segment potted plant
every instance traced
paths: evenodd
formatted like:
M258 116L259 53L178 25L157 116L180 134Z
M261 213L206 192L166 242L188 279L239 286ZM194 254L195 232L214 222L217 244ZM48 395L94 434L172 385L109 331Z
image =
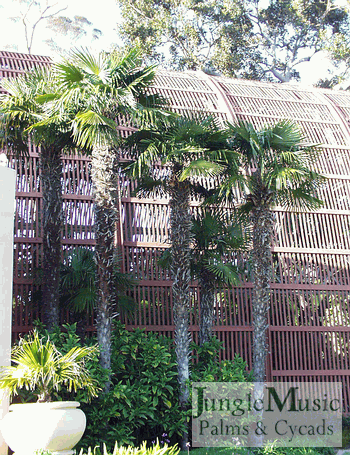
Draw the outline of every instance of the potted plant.
M3 367L0 372L0 388L6 390L11 397L17 394L19 389L32 390L37 397L37 403L14 404L10 406L9 412L0 423L1 432L7 444L18 455L24 454L29 455L38 450L46 450L67 455L73 453L72 449L80 440L85 430L86 424L85 414L78 408L80 404L74 401L52 401L54 391L58 392L64 388L70 391L86 387L89 397L95 397L99 389L85 367L85 360L96 354L98 347L74 347L65 355L60 353L50 339L44 342L35 330L32 335L25 339L21 339L18 345L13 346L11 354L12 366Z

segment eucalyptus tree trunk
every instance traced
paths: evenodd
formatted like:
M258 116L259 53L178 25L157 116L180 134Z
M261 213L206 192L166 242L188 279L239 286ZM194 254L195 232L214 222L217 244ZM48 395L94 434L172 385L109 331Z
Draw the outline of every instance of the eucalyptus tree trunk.
M253 368L254 378L256 382L264 382L266 378L267 342L268 315L268 311L270 307L270 285L272 277L272 255L271 251L272 245L273 221L273 216L267 204L255 207L251 213L253 225L253 245L252 260L253 282L253 298L252 303L253 325Z
M172 253L171 272L173 280L172 290L175 331L175 338L178 378L180 388L179 401L180 405L183 410L187 410L188 406L189 394L188 382L189 380L189 349L190 344L189 325L190 291L190 255L191 233L191 217L189 207L189 200L190 192L188 182L179 182L175 177L171 183L170 198L170 213ZM185 451L188 440L188 430L186 429L182 437L181 446Z
M93 188L94 213L95 217L94 225L96 244L96 252L97 274L96 282L97 298L97 337L100 350L100 363L103 368L111 369L111 338L112 318L116 305L116 292L115 283L113 277L113 270L115 246L115 235L118 218L118 180L117 176L118 160L118 154L106 147L93 149L91 164L91 173ZM109 389L109 383L107 383L105 390Z
M212 282L208 278L206 274L210 272L203 271L200 277L199 282L201 290L200 295L200 310L199 333L199 345L202 346L206 342L210 341L213 335L214 314L215 292L215 288Z
M43 259L42 263L43 273L42 295L43 293L43 319L49 331L52 330L55 325L59 325L59 295L61 252L62 207L62 187L61 182L62 172L61 149L56 149L54 146L50 147L41 146L40 160L41 176L42 198L42 224L43 246Z

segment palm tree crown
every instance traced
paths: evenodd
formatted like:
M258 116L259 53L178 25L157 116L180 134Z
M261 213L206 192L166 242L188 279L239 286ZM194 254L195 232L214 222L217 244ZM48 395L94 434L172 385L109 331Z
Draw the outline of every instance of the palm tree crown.
M299 128L295 123L285 120L257 131L252 124L242 122L236 125L229 125L228 130L232 148L240 154L240 161L245 171L237 177L236 168L234 173L246 199L245 209L249 210L254 207L280 205L287 208L291 207L313 209L319 207L322 203L315 195L319 185L324 182L324 178L313 170L317 157L317 149L304 143L305 139ZM230 191L232 181L227 179L223 184L222 189Z

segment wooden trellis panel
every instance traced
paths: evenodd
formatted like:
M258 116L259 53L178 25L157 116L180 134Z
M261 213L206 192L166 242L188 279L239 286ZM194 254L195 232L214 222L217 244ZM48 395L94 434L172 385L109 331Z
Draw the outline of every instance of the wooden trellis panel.
M181 114L215 115L223 125L226 121L246 120L259 127L287 118L296 121L303 130L307 142L321 145L315 169L327 177L324 187L319 190L319 196L325 204L318 212L292 212L276 207L274 211L275 223L273 262L273 272L269 336L269 373L275 380L324 381L343 381L346 409L350 410L350 367L349 362L350 322L349 318L350 258L350 94L289 84L276 84L208 76L201 72L159 72L152 90L168 98L172 109ZM134 196L135 185L121 174L119 178L121 201L121 219L120 234L123 268L139 280L132 293L137 302L137 311L133 317L123 319L129 329L138 326L171 336L173 332L171 278L168 271L161 269L157 262L165 248L169 247L169 210L167 197L160 192L152 199ZM37 153L33 147L29 159L11 160L10 165L18 170L17 207L15 234L15 256L14 295L17 302L14 311L14 333L27 331L41 310L35 304L35 271L40 266L41 250L41 228L40 213L41 195ZM232 259L245 268L240 287L218 290L215 311L215 331L225 347L221 358L231 358L237 352L251 365L251 348L252 338L251 307L252 285L249 281L249 257L237 257ZM62 161L63 177L62 186L64 205L65 227L61 237L64 249L80 245L94 246L93 225L94 221L88 160L80 156L66 156ZM15 76L35 65L48 65L48 58L4 52L0 54L0 77ZM200 288L193 282L191 289L191 330L195 341L198 335ZM129 124L120 128L122 137L128 135L131 129ZM197 210L196 201L192 201L193 210Z

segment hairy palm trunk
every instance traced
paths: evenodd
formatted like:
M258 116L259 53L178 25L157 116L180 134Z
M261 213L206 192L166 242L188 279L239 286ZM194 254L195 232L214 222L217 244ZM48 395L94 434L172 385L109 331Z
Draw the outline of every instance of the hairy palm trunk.
M212 282L208 277L208 272L204 271L200 275L199 283L201 288L200 299L199 341L200 347L206 342L210 341L213 335L214 311L215 292L215 288Z
M187 182L178 182L175 178L172 183L170 194L170 206L171 212L170 216L171 228L172 257L171 270L173 281L172 287L176 350L178 377L180 389L179 401L182 409L186 410L188 406L189 394L188 382L189 378L189 347L190 343L189 324L190 284L190 254L191 232L191 218L189 208L189 186ZM188 432L187 429L183 435L181 446L184 451L188 440Z
M96 253L97 271L96 285L97 293L97 337L100 350L100 363L103 368L111 369L111 335L112 317L116 304L116 294L115 283L113 277L113 269L115 246L115 235L118 218L118 184L117 173L118 157L116 153L105 148L97 148L93 150L91 164L91 173L93 185L93 191L95 222Z
M272 244L273 222L272 213L267 204L254 208L252 212L253 232L253 251L252 255L253 283L253 299L252 303L253 323L253 369L254 377L256 382L263 382L266 378L267 339L268 317L268 312L270 305L270 284L272 277L272 257L271 252Z
M59 323L59 289L60 279L61 245L62 211L62 189L61 182L62 172L61 151L53 147L46 147L42 146L40 156L42 196L43 194L42 206L43 257L42 265L43 269L43 282L42 286L43 302L43 319L49 331Z

